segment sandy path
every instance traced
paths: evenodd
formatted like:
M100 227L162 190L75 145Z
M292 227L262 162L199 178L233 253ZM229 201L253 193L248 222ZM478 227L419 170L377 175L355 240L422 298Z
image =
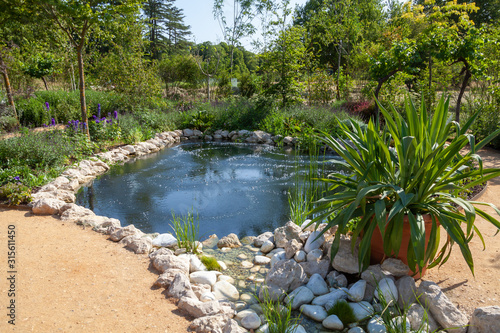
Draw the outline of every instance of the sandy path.
M0 332L166 332L170 333L186 332L189 322L179 314L174 304L167 300L161 289L155 290L151 288L158 275L148 269L150 260L144 255L136 255L124 249L118 244L106 239L107 237L88 229L50 217L33 216L30 212L0 209ZM16 277L16 293L15 297L16 313L15 327L8 324L7 307L10 301L8 294L9 288L7 258L8 254L7 233L9 225L14 225L16 232L16 257L15 261Z
M464 260L458 246L454 247L451 257L442 267L429 270L424 279L438 283L448 296L467 316L471 315L475 308L493 305L500 305L500 235L493 237L497 229L479 216L476 221L476 225L483 235L487 249L483 251L482 243L478 237L474 237L470 244L474 262L475 278ZM500 208L500 178L496 178L488 182L488 187L485 192L478 200L495 204ZM500 168L500 153L492 149L485 149L480 152L485 167L492 168ZM482 206L490 215L499 218L491 207ZM442 229L441 235L442 239L445 234Z

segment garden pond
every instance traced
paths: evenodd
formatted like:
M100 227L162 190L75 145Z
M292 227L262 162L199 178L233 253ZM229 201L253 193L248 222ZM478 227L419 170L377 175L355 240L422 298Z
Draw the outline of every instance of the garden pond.
M119 219L123 226L133 224L146 233L157 233L173 232L171 227L172 213L176 215L185 215L191 210L199 216L199 239L204 239L214 233L221 237L235 232L240 239L251 234L255 236L283 225L290 219L288 197L287 193L292 189L297 178L297 171L301 174L307 172L310 159L309 155L298 155L293 150L264 145L258 145L231 143L196 143L190 142L176 145L153 154L136 158L121 165L114 165L110 171L79 191L77 195L77 204L91 209L97 214ZM333 170L334 164L326 162L320 168L325 173ZM318 160L329 160L335 156L320 156Z

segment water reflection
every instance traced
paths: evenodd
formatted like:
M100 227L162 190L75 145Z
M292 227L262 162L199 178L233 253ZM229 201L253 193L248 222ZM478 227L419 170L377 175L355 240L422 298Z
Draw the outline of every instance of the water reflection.
M172 211L177 215L187 213L191 208L198 212L200 220L200 235L204 237L214 233L221 236L234 232L240 237L259 234L282 225L289 219L288 204L286 193L292 185L296 162L294 154L277 148L263 146L226 143L186 143L162 151L148 158L143 158L114 167L106 174L97 179L88 187L83 188L77 195L77 203L93 210L96 214L117 218L125 225L132 224L146 232L171 232L169 224ZM300 165L305 169L307 157L300 159Z

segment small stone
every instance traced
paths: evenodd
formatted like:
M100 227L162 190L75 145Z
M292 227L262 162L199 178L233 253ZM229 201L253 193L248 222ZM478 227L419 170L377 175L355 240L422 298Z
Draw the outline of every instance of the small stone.
M409 319L406 317L399 316L392 318L390 321L390 327L394 328L397 332L408 333L412 332L411 331L411 325Z
M301 286L286 296L284 302L288 305L291 301L292 303L291 308L294 310L298 309L298 308L304 304L308 304L309 303L314 299L314 295L312 291L308 288L304 286Z
M436 332L438 328L438 325L435 320L430 313L425 310L421 305L417 303L413 303L408 309L407 318L409 319L410 323L412 329L427 332ZM430 330L423 330L423 328L427 328ZM426 325L426 327L422 326Z
M391 301L396 302L398 301L398 291L395 284L393 280L389 278L385 278L381 280L380 280L374 294L375 298L379 299L379 300L383 299L387 304Z
M365 332L361 327L357 326L355 327L353 327L348 330L347 333L365 333Z
M339 300L348 298L344 290L340 289L337 289L332 291L327 294L316 297L312 302L313 305L318 305L327 307L326 304L332 304L327 308L329 308Z
M255 256L254 261L253 261L255 265L265 265L269 263L270 263L271 259L265 256Z
M334 270L327 275L326 280L328 283L330 287L337 288L342 288L347 287L347 282L348 284L347 278L342 274Z
M340 244L339 249L336 255L332 261L332 267L337 271L351 274L355 274L359 273L358 249L359 247L359 239L358 239L353 251L351 251L351 240L349 237L342 235L340 239ZM329 249L329 257L332 258L330 254L331 249Z
M300 307L300 309L301 313L306 316L318 322L321 322L326 319L327 315L327 313L323 307L321 306L305 304Z
M385 278L388 278L395 279L387 273L383 271L382 271L380 263L376 265L373 265L369 266L366 270L361 273L361 279L365 280L369 284L370 284L376 288L379 282L379 281Z
M262 246L264 242L269 241L272 243L274 239L273 233L271 232L265 232L254 239L254 246L259 247L261 247ZM273 246L274 248L274 243Z
M322 324L325 328L333 330L337 330L340 331L344 329L344 326L341 320L335 315L331 315L329 316L323 320Z
M291 221L289 221L282 227L276 228L274 232L274 236L276 247L284 248L289 240L295 239L301 241L299 236L302 231L300 227Z
M202 294L201 294L199 298L201 302L205 302L216 301L216 298L214 293L212 292L206 292Z
M295 261L299 263L302 262L306 261L307 258L306 255L305 251L299 250L301 251L297 251L294 256Z
M355 302L359 302L363 300L367 284L365 280L359 280L355 283L349 288L348 297L349 300Z
M296 240L297 239L291 239L293 240L289 240L285 247L286 259L290 259L294 256L296 252L302 249L303 245L301 242Z
M312 291L314 295L318 296L319 295L323 295L329 293L329 290L327 285L324 279L318 274L314 274L310 277L309 281L306 286Z
M352 310L353 310L354 316L356 319L356 321L361 321L368 317L373 315L374 311L373 307L370 303L362 301L363 302L355 303L348 303Z
M379 315L375 315L375 316L371 318L368 322L367 327L368 333L386 333L387 331L386 327L382 319Z
M415 280L411 277L406 275L397 280L395 284L397 288L398 292L398 304L402 309L407 308L412 304L415 303L417 294L417 289L415 284Z
M171 297L180 299L183 298L188 298L197 299L197 298L191 287L188 277L186 275L178 273L175 277L170 286L167 292L168 296Z
M219 276L218 274L217 281L226 281L232 284L234 284L235 280L231 276L220 274Z
M260 327L261 323L260 317L255 313L253 312L251 312L245 316L241 319L241 324L244 328L249 329L256 329Z
M321 259L323 255L323 251L320 249L316 249L311 251L307 254L307 261L316 261L321 260Z
M245 260L245 262L244 260L241 264L241 266L244 268L252 268L254 265L250 262Z
M217 261L220 266L222 271L228 270L227 269L227 265L222 261Z
M248 258L248 256L242 253L238 255L237 258L243 260L249 259Z

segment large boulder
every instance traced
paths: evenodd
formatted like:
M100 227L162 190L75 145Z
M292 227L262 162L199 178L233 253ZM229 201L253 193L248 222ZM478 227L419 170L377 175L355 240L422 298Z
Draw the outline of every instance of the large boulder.
M418 288L418 293L420 300L424 307L429 309L431 313L436 320L444 329L453 328L453 332L459 333L463 333L467 332L468 319L448 298L437 284L431 281L422 281Z
M132 224L125 227L115 230L114 232L110 234L110 239L113 241L117 242L128 236L130 236L135 235L139 233L139 230Z
M92 210L73 204L68 204L63 207L62 207L60 211L62 221L77 221L83 218L85 218L89 216L95 216L95 214Z

